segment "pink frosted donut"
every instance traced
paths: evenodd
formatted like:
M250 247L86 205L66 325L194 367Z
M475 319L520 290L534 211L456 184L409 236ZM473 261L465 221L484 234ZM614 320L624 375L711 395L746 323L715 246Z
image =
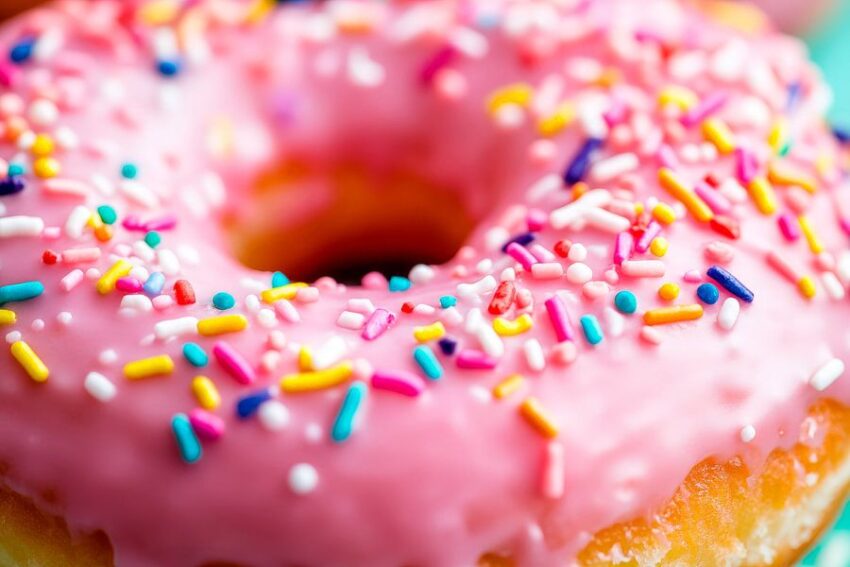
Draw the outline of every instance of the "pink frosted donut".
M0 323L7 353L0 355L0 555L20 564L186 567L198 565L495 566L788 564L824 524L850 482L850 384L843 373L850 349L845 292L850 279L847 137L832 133L822 119L830 96L796 40L755 29L735 29L670 0L450 1L291 3L219 0L65 1L29 12L0 28Z

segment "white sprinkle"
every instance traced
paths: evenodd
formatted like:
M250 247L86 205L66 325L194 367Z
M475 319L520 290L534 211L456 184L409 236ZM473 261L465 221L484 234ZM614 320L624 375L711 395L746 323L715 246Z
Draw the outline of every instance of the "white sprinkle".
M35 319L31 324L31 326L32 330L37 332L43 330L45 326L45 324L44 320L39 318L40 319Z
M622 175L633 171L639 167L639 160L636 154L629 152L610 157L597 162L591 167L590 176L594 181L601 183L605 183L618 178Z
M156 207L159 201L156 195L144 185L139 182L131 180L124 180L119 185L120 192L130 201L141 206L151 209Z
M98 356L98 361L101 365L106 366L110 366L118 361L118 356L116 351L112 349L108 349L101 352Z
M563 187L564 182L558 174L553 173L543 177L530 186L526 192L526 196L529 202L535 202L554 192ZM509 237L506 231L506 237L502 241L503 244Z
M288 483L292 492L298 495L304 495L310 493L317 487L319 480L319 476L317 471L312 465L305 463L300 463L295 465L290 469Z
M424 316L431 316L436 313L436 309L434 306L426 304L417 304L413 309L413 314Z
M539 372L545 369L546 364L546 360L544 352L540 342L536 339L529 339L524 343L523 348L527 364L532 371Z
M533 278L538 280L545 279L557 279L563 276L564 272L563 265L557 262L548 262L544 263L537 263L532 266L531 273Z
M373 88L383 84L385 77L385 69L377 62L371 59L367 51L361 48L354 48L349 55L347 66L348 76L352 83L355 85L367 88Z
M157 338L161 340L166 340L175 337L186 335L193 335L197 334L197 329L198 319L194 317L183 317L173 319L160 321L154 325L154 333Z
M257 313L257 320L260 326L267 329L270 329L276 326L277 322L277 318L273 309L267 308L261 308Z
M79 180L64 178L54 178L43 181L42 187L45 192L50 195L77 197L84 198L91 194L93 190L91 186L84 182Z
M33 48L33 59L42 62L46 61L53 57L62 47L64 43L64 33L57 27L49 27L40 34L36 43Z
M740 432L740 436L741 440L745 443L749 443L755 439L756 435L756 430L754 426L750 425L747 425L742 428Z
M79 239L83 236L86 225L91 216L91 211L85 206L79 205L74 208L68 217L64 226L64 231L67 236L73 239Z
M569 247L568 258L571 262L584 262L587 258L588 253L586 247L580 243L576 243Z
M269 431L279 431L287 427L290 422L290 413L288 409L284 404L277 400L269 400L260 405L258 412L258 418L261 424Z
M650 344L657 345L661 344L664 338L662 333L659 328L652 326L643 326L641 329L640 335L642 339Z
M550 224L554 229L559 230L571 225L576 221L582 219L589 209L603 207L609 204L613 198L609 191L602 189L595 189L585 193L577 200L571 203L553 211L550 215Z
M504 352L504 344L501 338L491 326L485 324L478 327L476 334L483 351L488 355L495 358L499 358L503 356Z
M606 323L608 334L613 337L617 337L623 334L625 326L625 319L621 314L611 307L607 306L602 313Z
M845 289L834 273L830 272L822 272L821 277L824 287L831 299L836 300L842 300L845 296Z
M54 138L57 145L60 149L68 151L77 149L79 145L79 139L76 133L71 128L62 126L55 131Z
M181 268L179 259L175 253L169 249L159 249L157 252L157 258L161 271L168 276L175 276L179 274Z
M810 376L809 381L810 385L817 391L824 391L844 373L845 369L845 365L843 361L837 358L833 358L821 366Z
M44 221L40 217L18 216L11 216L0 218L0 238L16 237L23 236L39 236L44 229Z
M63 291L68 292L72 290L84 280L84 272L79 269L74 269L63 277L60 282L60 287Z
M59 117L59 111L55 103L48 99L41 98L36 100L29 106L28 115L33 125L43 127L47 127L53 125Z
M413 284L420 285L429 283L435 276L435 270L430 266L423 264L416 264L410 271L408 277Z
M92 397L101 402L108 402L114 398L117 393L115 385L105 376L97 372L92 371L87 374L84 383L84 388Z
M569 266L566 271L566 277L569 282L576 284L583 284L591 280L593 276L592 269L587 265L577 261Z
M357 313L350 311L342 311L338 317L336 323L339 326L346 329L355 330L362 328L365 323L365 316L361 313Z
M278 366L282 358L282 354L276 350L268 350L261 355L260 366L263 372L272 373Z
M91 178L91 182L95 189L105 196L110 197L115 194L115 188L113 183L109 179L102 175L98 174L94 174Z
M11 344L19 341L23 338L21 332L17 331L13 331L6 334L5 338L7 343Z
M622 275L632 277L644 277L655 278L664 276L666 269L664 262L659 260L626 260L621 265L620 271Z
M464 317L456 307L453 306L446 309L442 310L439 317L445 326L451 328L456 327L463 323Z
M284 320L291 323L296 323L300 322L300 315L297 309L289 300L282 299L275 302L273 306L278 315Z
M364 298L351 298L347 304L347 309L352 312L359 313L366 315L371 315L375 311L375 307L371 300Z
M149 312L153 310L153 305L151 299L142 294L130 294L122 297L120 308L125 309L142 312Z
M318 288L311 285L310 287L298 289L296 293L295 300L301 303L312 303L318 301L320 293Z
M500 281L504 282L505 281L512 281L510 282L516 281L516 272L514 268L510 267L501 271L500 277Z
M493 263L492 259L486 258L479 261L476 265L476 272L480 274L486 274L492 271Z
M246 296L244 301L246 310L250 313L256 313L260 310L261 306L261 302L258 296L254 294L250 294Z
M738 300L734 298L727 298L724 301L718 314L717 321L722 330L731 330L736 323L740 312L740 304Z
M324 343L313 350L313 364L316 370L322 370L331 367L345 357L348 352L348 346L343 338L338 335L334 335Z
M485 246L487 250L492 252L500 249L510 238L510 234L508 230L503 227L500 226L489 229L485 234Z
M68 327L71 323L73 318L71 313L65 311L58 313L56 319L59 324Z

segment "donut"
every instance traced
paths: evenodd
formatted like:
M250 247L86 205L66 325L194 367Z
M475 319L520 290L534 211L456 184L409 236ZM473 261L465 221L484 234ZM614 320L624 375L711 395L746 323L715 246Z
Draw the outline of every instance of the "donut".
M788 565L825 528L850 485L850 382L844 375L850 348L846 291L850 280L849 135L825 123L830 94L799 41L776 33L750 7L657 0L294 2L207 0L125 2L65 0L34 9L0 27L0 321L5 353L0 354L0 554L3 564L53 566L405 566Z

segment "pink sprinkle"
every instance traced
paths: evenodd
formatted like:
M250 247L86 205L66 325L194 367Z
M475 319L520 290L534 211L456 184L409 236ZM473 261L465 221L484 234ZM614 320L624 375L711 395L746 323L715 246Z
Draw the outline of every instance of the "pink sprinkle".
M642 326L640 334L641 339L650 344L655 345L659 345L663 340L663 335L661 331L657 327L651 326Z
M688 283L698 283L702 281L702 273L698 270L693 269L688 271L683 275L683 280Z
M621 274L625 276L634 277L649 277L647 278L662 277L665 273L665 266L663 262L658 260L629 260L623 262L621 266Z
M312 303L318 301L319 297L319 292L318 288L310 286L312 287L300 288L296 291L295 300L301 303Z
M367 289L380 290L387 290L388 282L385 276L379 272L370 272L363 277L361 282L363 287Z
M131 231L137 231L141 232L146 231L145 225L138 216L134 215L126 215L122 221L122 225L126 230Z
M410 397L415 397L421 394L425 388L425 381L417 375L407 372L398 371L398 372L375 371L371 378L371 384L374 389L389 391Z
M756 177L758 165L755 155L748 151L746 148L740 146L735 149L736 165L736 174L740 182L745 185L751 182Z
M225 429L225 423L221 418L205 410L198 408L194 408L188 415L191 424L199 438L210 441L215 441L223 436Z
M544 304L554 329L558 342L574 341L574 334L568 311L566 305L559 296L555 295L546 300Z
M545 247L539 243L534 243L529 250L538 262L553 262L557 259L555 255L549 250Z
M456 361L458 368L465 369L485 370L495 368L497 364L497 360L478 350L466 349L457 354Z
M101 252L100 248L94 247L88 248L70 249L64 251L61 256L63 264L71 264L93 262L101 258Z
M175 228L177 224L177 218L173 214L156 219L150 220L143 225L145 231L163 231Z
M653 239L657 237L662 232L662 226L657 222L652 220L635 244L635 251L641 254L645 253L648 250Z
M536 258L522 245L516 242L511 242L506 248L505 252L515 260L522 265L522 266L526 271L530 271L533 264L537 263Z
M274 302L274 307L277 314L284 320L291 323L296 323L300 322L300 315L296 308L289 300L283 299Z
M577 358L578 353L576 344L572 341L564 341L553 346L551 351L553 363L563 366L567 366L573 363Z
M152 298L152 303L154 307L157 311L162 311L174 305L175 301L170 295L160 295Z
M457 53L456 49L450 45L445 45L434 54L423 66L420 73L420 78L424 84L430 84L434 79L436 74L443 68L450 64L452 60L456 57Z
M689 128L699 123L722 108L726 103L728 99L728 93L721 91L717 91L704 97L701 101L682 116L681 121L682 125Z
M56 240L60 238L62 234L61 228L56 226L48 226L50 227L45 227L42 233L42 237L46 240Z
M254 382L256 378L254 370L248 363L244 357L225 341L217 341L213 348L213 353L220 365L227 371L241 384L250 384Z
M630 232L625 231L618 234L616 238L613 256L613 260L614 264L619 265L630 258L631 256L634 244L634 237Z
M785 239L791 242L796 241L800 236L800 231L795 218L788 213L783 213L777 218L778 225L781 232Z
M134 277L122 277L117 280L115 285L116 289L122 292L129 293L137 293L141 291L143 287L142 282L138 279Z
M662 166L672 169L678 169L679 163L674 151L668 144L663 144L658 151L657 158Z
M516 294L515 300L516 304L519 309L524 309L531 306L533 299L533 295L531 290L523 288L518 290Z
M555 441L551 441L545 448L543 473L541 481L541 493L545 498L554 499L559 499L564 495L565 487L565 474L564 451L563 446Z
M729 200L721 193L705 182L700 182L695 187L695 192L700 198L704 200L709 207L716 213L721 214L725 214L731 211L732 206Z
M9 64L0 64L0 86L7 88L12 87L16 81L19 75L19 70L15 67Z
M714 241L706 245L705 252L706 258L715 263L724 264L730 263L734 257L734 248L726 243L719 241Z
M48 194L58 196L67 196L80 197L84 198L92 193L92 187L84 182L78 180L62 178L53 178L45 181L42 185L43 190Z
M797 284L803 277L789 262L780 256L774 251L770 251L767 256L767 262L772 267L780 274L792 283Z
M548 215L544 210L533 208L528 211L526 218L526 222L528 230L534 232L540 231L545 227L548 220Z
M582 287L582 292L585 297L591 300L598 300L603 298L610 292L610 287L605 281L592 281L585 283Z
M382 308L378 308L371 314L364 327L361 335L363 339L370 341L375 339L382 335L396 320L396 315L388 310Z
M603 118L610 128L623 121L626 115L627 108L623 101L619 97L614 97L612 101L611 106L603 115Z
M64 276L60 282L60 288L64 291L69 292L80 283L83 281L85 276L83 271L79 269L75 269L70 272Z
M534 264L531 268L531 273L533 278L538 280L557 279L563 276L564 272L563 265L557 262L546 262Z

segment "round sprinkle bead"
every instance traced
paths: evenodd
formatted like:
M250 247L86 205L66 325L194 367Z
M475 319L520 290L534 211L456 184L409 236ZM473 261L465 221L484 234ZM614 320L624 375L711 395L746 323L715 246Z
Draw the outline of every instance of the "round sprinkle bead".
M221 310L227 310L233 308L235 304L235 298L230 294L226 292L220 292L215 294L213 298L213 305L216 309Z
M134 163L129 162L122 164L121 173L123 178L130 180L135 179L138 175L138 168Z
M704 303L708 305L714 305L719 299L719 290L714 284L708 283L702 283L697 289L697 297Z
M33 162L33 171L37 177L44 179L52 178L57 176L61 170L60 164L56 159L48 157L41 157Z
M618 311L625 314L632 314L636 312L637 308L637 297L630 291L626 290L622 290L615 295L614 302Z
M289 487L294 494L301 495L309 494L314 491L318 485L319 479L318 473L314 467L307 463L300 463L295 465L290 469L288 481Z
M157 71L164 77L174 77L180 74L181 68L181 63L176 59L165 59L157 62Z
M678 284L672 282L668 282L659 287L658 294L660 298L666 301L671 301L675 300L679 296L680 288Z
M156 231L151 231L145 234L144 240L146 244L152 248L156 248L161 242L161 236Z

